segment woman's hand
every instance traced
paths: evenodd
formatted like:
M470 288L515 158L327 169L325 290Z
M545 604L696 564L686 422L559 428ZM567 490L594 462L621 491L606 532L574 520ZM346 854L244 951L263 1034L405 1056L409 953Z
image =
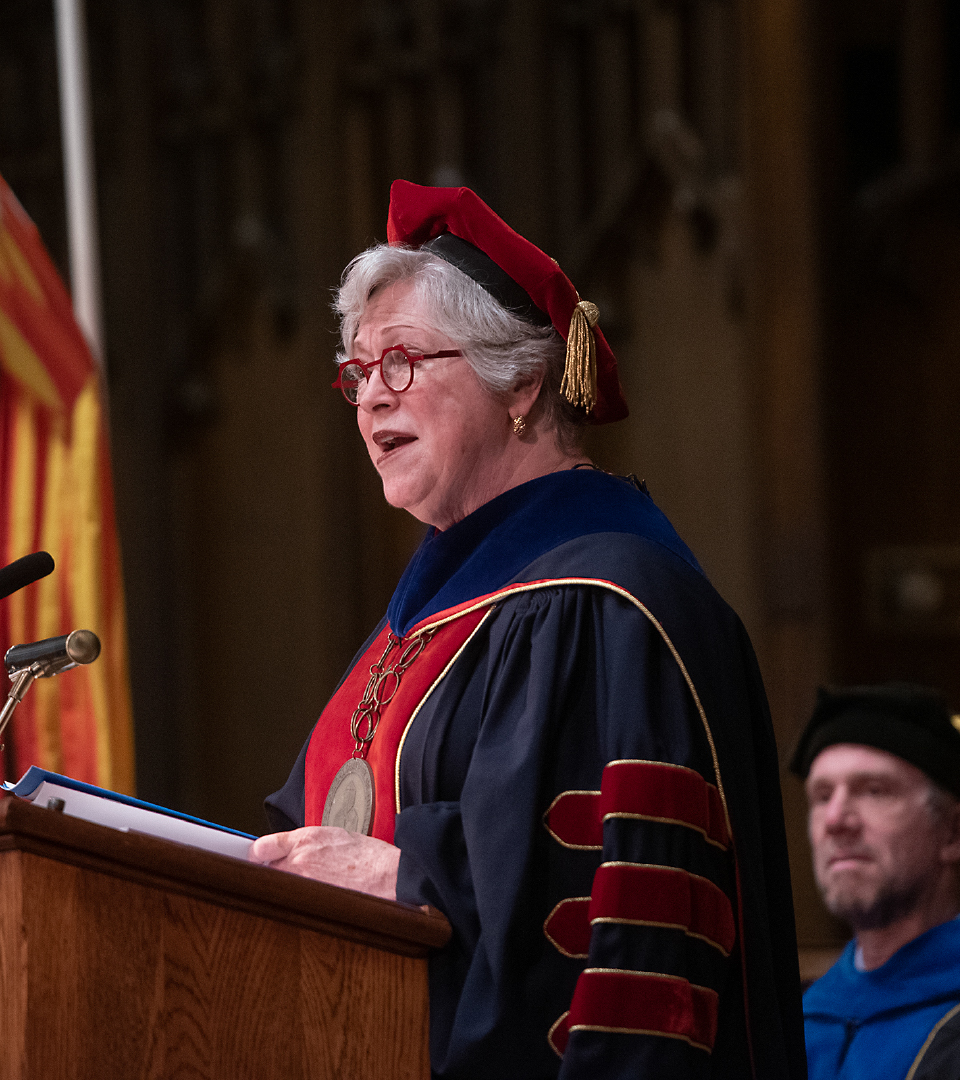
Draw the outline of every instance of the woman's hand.
M249 860L324 882L395 900L400 849L381 840L330 826L313 826L295 830L265 835L254 841L247 856Z

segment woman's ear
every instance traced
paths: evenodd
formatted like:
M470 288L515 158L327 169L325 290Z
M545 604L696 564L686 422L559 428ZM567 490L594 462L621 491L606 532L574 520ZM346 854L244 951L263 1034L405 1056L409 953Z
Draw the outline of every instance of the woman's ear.
M509 403L511 414L518 413L524 415L529 414L538 398L544 381L544 372L536 372L519 376L509 394L510 398Z

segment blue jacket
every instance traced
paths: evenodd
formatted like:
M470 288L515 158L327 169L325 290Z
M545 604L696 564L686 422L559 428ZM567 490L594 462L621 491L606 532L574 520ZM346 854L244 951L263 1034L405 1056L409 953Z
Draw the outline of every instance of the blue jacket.
M809 1080L904 1080L932 1029L960 1000L960 920L951 920L932 929L902 947L882 966L872 971L858 971L854 965L855 942L849 944L835 965L807 991L803 998Z

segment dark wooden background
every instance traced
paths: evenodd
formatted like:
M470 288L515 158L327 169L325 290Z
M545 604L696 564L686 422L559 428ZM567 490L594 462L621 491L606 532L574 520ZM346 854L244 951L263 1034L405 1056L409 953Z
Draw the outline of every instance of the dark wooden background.
M258 832L262 796L279 785L348 659L380 615L421 527L384 504L348 410L329 386L336 340L328 302L345 261L384 232L390 180L473 185L508 221L560 260L600 316L620 360L633 414L628 422L590 435L590 450L604 468L639 472L750 629L764 669L784 761L821 683L908 678L942 685L960 706L960 498L958 492L960 5L952 0L356 0L88 0L114 461L128 600L140 795ZM62 268L67 265L51 0L7 0L0 9L0 169L34 218ZM799 784L784 776L802 944L836 940L810 882Z

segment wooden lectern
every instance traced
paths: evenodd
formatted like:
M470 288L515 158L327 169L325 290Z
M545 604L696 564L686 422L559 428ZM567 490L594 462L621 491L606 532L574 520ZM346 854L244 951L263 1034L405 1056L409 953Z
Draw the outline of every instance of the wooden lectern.
M328 1080L428 1080L427 953L447 941L451 929L443 916L146 836L115 831L7 797L0 800L0 1080Z

